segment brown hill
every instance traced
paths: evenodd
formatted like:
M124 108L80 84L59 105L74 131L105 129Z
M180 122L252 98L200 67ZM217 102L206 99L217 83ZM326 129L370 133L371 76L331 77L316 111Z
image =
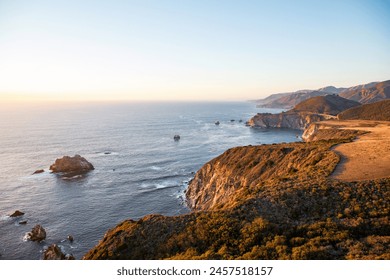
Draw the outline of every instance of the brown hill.
M336 115L341 112L350 108L355 107L360 105L360 103L340 97L336 95L327 95L325 96L321 96L313 97L301 102L294 107L291 111L298 112L308 112L321 114Z
M338 119L343 120L354 120L358 119L367 120L390 121L390 99L385 100L369 104L362 105L357 107L351 108L338 114Z
M339 95L342 97L359 102L363 104L373 103L379 101L390 98L390 80L382 82L369 84L350 88L341 92Z

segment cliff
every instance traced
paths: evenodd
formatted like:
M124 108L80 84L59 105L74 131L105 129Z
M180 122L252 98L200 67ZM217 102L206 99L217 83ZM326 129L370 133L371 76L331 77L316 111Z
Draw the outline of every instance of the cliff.
M252 127L271 128L269 127L278 128L287 128L303 130L307 128L310 123L316 122L328 119L333 118L333 116L326 115L313 113L301 112L287 112L278 114L263 113L259 113L250 119L247 123L247 125Z
M352 141L356 136L366 133L360 130L350 129L343 129L342 126L334 125L330 125L323 122L318 122L314 123L311 123L304 131L301 137L303 141L308 142L314 141L325 140L339 139L348 140Z
M197 172L186 193L189 205L194 211L188 214L174 217L166 217L159 215L149 215L137 221L126 220L107 232L99 244L85 255L83 259L386 259L390 259L389 214L390 178L355 182L346 182L330 179L330 175L338 163L340 157L330 149L335 145L348 140L333 140L297 143L239 147L230 149L206 164Z

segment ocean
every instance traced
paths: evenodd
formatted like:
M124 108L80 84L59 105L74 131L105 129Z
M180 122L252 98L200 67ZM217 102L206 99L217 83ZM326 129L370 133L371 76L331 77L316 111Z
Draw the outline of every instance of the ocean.
M133 103L82 103L44 104L3 106L0 111L0 259L41 259L44 248L54 243L58 244L65 253L73 254L78 260L101 239L106 231L126 219L138 219L147 214L178 215L189 212L184 199L184 191L196 171L205 163L231 147L296 141L300 131L285 129L257 129L244 126L246 121L258 112L267 111L248 102L226 102L222 103L188 102L170 103L137 102ZM93 164L96 169L83 176L67 180L49 172L49 167L59 156L80 154ZM48 234L42 243L27 241L24 236L36 224L42 225ZM17 218L8 217L16 210L24 212L24 216ZM44 173L32 175L36 169L45 169ZM172 140L175 134L181 135L179 141ZM75 238L72 243L67 240L69 234ZM215 121L219 121L221 125L215 125ZM28 221L24 226L20 221ZM267 112L280 112L275 109Z

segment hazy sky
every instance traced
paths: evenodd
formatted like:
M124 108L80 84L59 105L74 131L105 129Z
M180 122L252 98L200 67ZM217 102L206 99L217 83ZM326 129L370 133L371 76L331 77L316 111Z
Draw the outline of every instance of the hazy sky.
M243 100L263 97L272 93L332 85L345 87L363 83L390 79L390 1L360 0L308 1L215 1L211 0L149 1L68 1L0 0L0 100L17 98L24 99L82 99L179 100Z

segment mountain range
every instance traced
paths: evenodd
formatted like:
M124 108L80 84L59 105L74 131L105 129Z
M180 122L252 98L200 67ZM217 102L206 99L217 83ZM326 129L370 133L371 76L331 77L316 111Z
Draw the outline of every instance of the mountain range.
M347 88L338 88L333 86L329 86L313 90L300 90L293 92L281 93L273 94L263 99L255 100L258 107L291 109L296 105L301 102L312 97L320 96L324 96L332 94L337 94L342 97L348 99L364 104L368 104L390 98L390 80L380 82L372 82L367 84L359 85Z

